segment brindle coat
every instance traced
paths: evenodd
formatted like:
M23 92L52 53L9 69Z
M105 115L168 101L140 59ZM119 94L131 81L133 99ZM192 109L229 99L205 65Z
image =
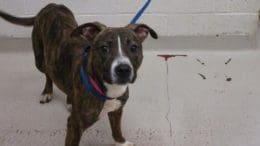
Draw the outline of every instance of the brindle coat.
M88 92L87 92L83 86L79 71L82 64L85 68L87 74L95 75L99 85L105 91L107 90L103 83L106 82L113 84L110 77L109 68L111 65L112 60L116 55L117 50L116 39L119 35L122 39L122 42L125 55L129 56L135 72L135 78L130 82L134 82L136 76L136 72L140 66L142 61L142 42L150 32L152 37L157 38L157 34L150 28L144 24L128 25L127 27L119 28L109 28L104 25L97 22L84 24L79 27L71 11L66 6L54 4L49 4L40 11L35 17L27 18L18 18L0 11L0 16L4 19L12 23L27 26L33 26L32 40L36 66L46 77L46 83L42 95L51 95L53 91L52 83L55 83L67 96L67 103L72 104L72 109L71 114L68 119L67 125L66 146L79 146L80 138L84 131L98 120L99 115L103 108L104 102L99 100ZM119 143L123 143L126 141L121 132L121 119L123 108L128 98L128 88L123 95L117 98L121 103L120 108L114 111L108 113L110 123L114 140ZM90 50L87 57L82 56L82 49L88 46L90 46ZM109 52L102 50L102 44L110 45L111 51ZM134 44L138 47L134 50L128 49L130 44ZM43 103L49 102L52 99L48 98L39 102Z

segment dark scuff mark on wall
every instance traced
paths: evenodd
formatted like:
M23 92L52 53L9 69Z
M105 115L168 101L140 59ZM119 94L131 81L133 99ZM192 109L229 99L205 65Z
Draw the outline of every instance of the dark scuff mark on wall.
M227 80L226 81L230 82L231 80L232 82L232 78L230 77L225 79Z
M230 58L224 63L227 65L231 62L232 58Z
M200 73L197 74L203 78L201 79L204 79L205 81L206 77L206 76Z
M202 66L203 64L205 67L205 63L200 60L201 59L196 59L198 63L199 62Z
M228 82L232 81L232 77L227 77L229 76L225 75L226 81Z
M229 58L225 63L225 65L227 65L231 62L232 58Z

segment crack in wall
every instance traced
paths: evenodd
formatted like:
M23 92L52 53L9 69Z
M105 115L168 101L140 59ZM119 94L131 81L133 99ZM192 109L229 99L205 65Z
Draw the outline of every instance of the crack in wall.
M169 81L168 83L169 71L168 62L169 61L165 60L166 68L166 94L168 102L168 107L167 114L166 112L165 118L169 125L170 131L169 130L170 137L174 137L173 136L172 124L169 118L169 115L171 111L170 97L169 92Z
M169 120L169 116L171 112L171 104L170 100L171 102L169 91L169 72L168 59L175 57L187 57L187 55L183 54L185 55L181 55L167 54L159 54L156 56L164 58L166 67L166 82L165 80L166 86L166 95L168 102L168 109L166 113L165 118L169 126L169 130L170 128L169 133L170 137L173 138L173 145L175 145L175 139L173 137L173 132L172 123L170 119Z

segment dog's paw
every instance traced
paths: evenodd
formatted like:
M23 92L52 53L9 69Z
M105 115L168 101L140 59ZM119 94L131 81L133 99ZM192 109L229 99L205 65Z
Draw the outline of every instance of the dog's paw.
M50 102L52 100L53 96L52 94L43 94L42 96L41 94L40 101L41 105L42 104Z
M116 143L115 146L134 146L134 144L128 141L123 142L125 143Z
M66 107L69 112L73 111L72 110L72 104L66 104Z

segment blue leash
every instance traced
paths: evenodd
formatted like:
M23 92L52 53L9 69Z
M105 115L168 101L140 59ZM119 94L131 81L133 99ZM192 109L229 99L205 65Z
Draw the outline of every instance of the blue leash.
M105 96L100 94L94 89L89 80L89 78L86 73L82 64L80 67L80 73L82 80L84 88L88 91L94 96L98 98L98 100L104 101L113 99L113 98ZM135 24L137 21L142 15L149 5L151 1L152 0L147 0L147 1L141 9L139 10L131 21L130 23L133 24ZM83 52L82 53L83 57L87 57L89 49L90 49L90 46L86 46L88 47L83 48Z
M151 0L147 0L147 1L141 9L139 10L131 21L130 24L135 24L137 21L142 15L147 8L151 2Z

